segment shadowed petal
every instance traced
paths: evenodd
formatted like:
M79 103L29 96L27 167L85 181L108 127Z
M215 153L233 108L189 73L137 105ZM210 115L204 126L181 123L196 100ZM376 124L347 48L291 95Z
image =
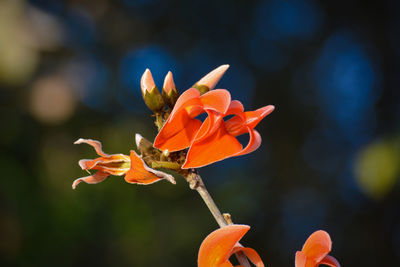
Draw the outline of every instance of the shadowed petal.
M257 252L253 249L252 248L244 247L240 245L237 244L231 253L231 255L239 251L243 251L247 257L255 266L260 267L264 267L264 264L261 258Z
M241 102L237 100L232 100L230 104L228 110L226 112L225 116L233 114L237 114L238 115L244 112L244 108Z
M220 125L223 121L223 117L219 115L219 113L209 110L211 111L207 111L208 116L207 117L202 124L196 135L194 139L196 142L201 140L215 133L215 132L220 126Z
M188 111L189 107L198 106L202 105L199 98L200 94L197 89L192 88L185 91L178 99L171 114L154 140L154 147L163 150L167 149L171 152L181 150L188 147L191 143L201 125L201 121L197 120L190 116Z
M225 263L228 261L229 263L229 258L233 249L235 245L244 235L250 228L249 226L245 225L229 225L214 231L205 238L200 247L198 258L198 267L230 266L233 266Z
M340 267L340 266L339 262L333 257L328 255L320 261L319 264L322 264L333 267Z
M174 184L176 183L174 179L171 175L149 168L144 162L141 157L137 155L135 151L131 151L130 156L131 162L131 166L130 170L126 174L125 181L129 183L140 184L145 185L154 183L162 179L165 179Z
M332 243L329 235L326 231L319 230L310 235L310 236L306 241L302 249L302 252L306 255L308 260L313 260L317 262L321 261L326 255L330 252Z
M242 150L238 153L231 156L238 156L248 154L258 149L261 144L262 140L260 135L256 130L252 129L249 127L247 127L250 137L248 145Z
M74 181L72 185L72 189L75 189L78 184L82 182L84 182L88 184L96 184L101 182L106 179L109 175L108 173L103 173L105 172L98 171L92 175L84 177L79 178Z
M213 135L210 135L200 141L195 141L191 146L187 154L186 160L181 169L196 168L201 167L222 160L238 153L242 150L242 146L236 138L228 133L223 125L221 123L221 127L218 128Z

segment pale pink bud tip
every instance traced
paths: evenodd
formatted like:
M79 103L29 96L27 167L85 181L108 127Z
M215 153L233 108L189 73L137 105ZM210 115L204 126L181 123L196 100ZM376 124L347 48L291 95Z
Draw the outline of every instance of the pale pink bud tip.
M226 71L230 66L227 64L220 66L209 73L196 83L199 85L203 85L207 86L210 90L214 89L216 85L222 77Z
M141 84L140 82L142 93L145 94L146 90L149 92L155 87L155 84L151 73L149 69L146 69L141 79Z
M176 88L171 71L169 71L165 78L163 86L164 91L167 93L169 93L172 89Z

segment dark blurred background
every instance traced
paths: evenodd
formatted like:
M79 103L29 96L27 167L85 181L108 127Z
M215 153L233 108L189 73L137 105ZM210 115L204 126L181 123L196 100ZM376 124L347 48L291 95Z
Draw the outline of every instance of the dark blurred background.
M101 140L106 153L127 153L134 148L134 134L138 132L149 139L153 139L157 131L141 98L139 80L146 67L150 68L159 88L167 71L172 70L178 89L182 92L215 67L228 63L231 67L217 87L229 89L233 98L241 100L248 111L272 103L277 109L257 127L263 138L262 148L249 155L224 161L200 170L206 184L222 212L231 212L234 222L253 226L241 243L256 249L268 266L294 266L294 254L314 230L323 229L330 233L333 241L333 255L345 266L400 266L400 89L400 1L333 1L329 0L257 1L68 0L64 1L36 0L0 0L0 78L1 108L0 168L2 179L0 190L0 266L195 266L200 242L217 226L199 196L190 190L182 178L176 186L162 181L150 186L137 186L125 183L121 177L112 177L97 185L80 184L75 191L70 188L73 180L86 175L77 164L79 159L97 157L88 145L73 146L73 142L81 137Z

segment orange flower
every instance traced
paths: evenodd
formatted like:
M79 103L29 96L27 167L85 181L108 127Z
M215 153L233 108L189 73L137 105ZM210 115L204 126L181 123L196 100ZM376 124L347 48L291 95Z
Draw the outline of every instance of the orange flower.
M233 100L225 114L217 115L217 119L212 122L208 117L204 122L199 130L197 135L191 145L187 155L186 160L182 167L183 169L192 168L198 168L231 157L243 155L253 152L261 145L261 136L254 128L262 119L274 110L274 106L270 105L253 111L244 112L243 106L238 100ZM250 138L246 148L243 147L236 137L245 133L249 133ZM218 119L228 115L233 115L235 116L226 121Z
M154 146L162 150L167 150L171 152L180 150L190 147L187 156L186 161L182 167L184 169L201 167L231 157L243 155L247 154L257 149L261 143L261 137L254 127L266 116L274 110L274 106L270 105L259 109L255 111L244 112L243 105L237 100L231 101L230 93L224 89L218 89L210 91L200 96L199 90L192 88L183 93L177 101L174 108L166 122L154 141ZM244 148L235 137L249 132L250 138L248 145ZM208 116L203 123L195 118L200 114L206 112ZM235 116L225 122L223 118L229 115Z
M94 174L84 177L76 179L72 184L72 188L75 189L78 184L82 182L85 182L89 184L96 184L103 181L110 175L120 176L125 175L125 182L137 184L150 184L158 181L162 179L166 179L175 185L175 180L171 175L158 171L152 169L147 166L139 155L138 155L132 150L130 156L122 154L107 154L102 151L102 146L99 141L88 139L79 139L74 144L86 143L92 146L100 157L92 160L86 159L79 160L79 164L82 169L87 171L92 170L98 170Z
M331 250L332 243L329 235L326 231L319 230L310 235L310 236L306 241L301 251L296 252L295 263L295 267L315 267L321 264L327 265L333 267L340 267L339 263L334 257L327 255Z
M200 247L198 257L198 267L233 267L229 260L230 256L237 252L243 251L252 263L258 267L265 267L258 253L253 248L246 248L239 244L239 240L243 237L250 228L248 225L229 225L214 231L205 238Z
M196 119L197 116L205 112L207 112L213 123L216 118L215 114L224 113L226 112L230 104L231 99L230 94L227 90L221 89L210 91L200 96L200 92L196 89L192 88L185 91L178 99L170 115L154 141L154 146L162 150L167 150L170 152L181 150L190 146L202 124L200 120Z

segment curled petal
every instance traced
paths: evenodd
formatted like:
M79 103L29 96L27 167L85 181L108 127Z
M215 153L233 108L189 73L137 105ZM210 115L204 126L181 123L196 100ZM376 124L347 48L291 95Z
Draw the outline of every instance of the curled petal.
M204 109L208 109L216 111L222 114L226 113L230 105L231 101L231 97L230 92L224 89L215 89L215 90L207 92L200 97L200 99Z
M319 230L310 235L310 236L306 241L302 249L302 252L306 255L308 260L312 260L316 262L320 261L330 252L332 243L330 237L328 233L322 230Z
M260 121L274 110L274 106L270 105L265 107L258 109L254 111L250 111L242 113L232 113L238 115L226 121L226 126L228 130L232 135L237 136L238 136L247 132L247 127L254 129Z
M102 150L102 146L101 142L97 141L98 140L87 139L83 139L81 138L74 142L74 144L80 144L85 143L91 145L95 150L97 154L103 157L106 157L110 155L105 153Z
M236 114L238 115L243 113L244 112L244 108L242 103L241 102L237 100L232 100L230 104L227 111L226 112L225 116L227 115Z
M106 179L109 175L108 173L103 173L105 172L98 171L92 175L76 179L73 183L72 185L72 189L75 189L78 184L82 182L84 182L88 184L96 184L101 182Z
M275 108L273 105L269 105L258 109L254 111L251 111L245 112L246 121L246 125L251 128L255 128L258 123L264 118L272 112L273 112Z
M319 264L322 264L333 267L340 267L340 266L339 262L333 257L328 255L320 261Z
M214 231L207 236L201 244L198 256L198 267L228 266L232 266L226 263L227 261L229 264L229 258L231 255L236 243L241 239L250 228L249 226L245 225L229 225Z
M260 135L256 130L252 129L249 127L247 127L250 137L248 145L242 150L236 154L231 156L238 156L248 154L258 149L261 144L262 140Z
M135 151L131 151L130 156L131 162L131 166L130 170L126 174L125 181L129 183L140 184L145 185L154 183L162 179L165 179L174 184L176 183L172 175L166 174L166 173L149 168L144 162L141 157L137 155Z
M205 119L197 133L194 139L196 142L201 140L215 133L215 132L220 126L220 125L223 121L223 117L219 115L219 113L209 110L211 111L207 111L208 117Z
M231 254L231 255L239 251L243 251L247 257L255 266L260 267L264 267L264 264L261 258L257 252L254 249L242 246L237 244L233 250Z

